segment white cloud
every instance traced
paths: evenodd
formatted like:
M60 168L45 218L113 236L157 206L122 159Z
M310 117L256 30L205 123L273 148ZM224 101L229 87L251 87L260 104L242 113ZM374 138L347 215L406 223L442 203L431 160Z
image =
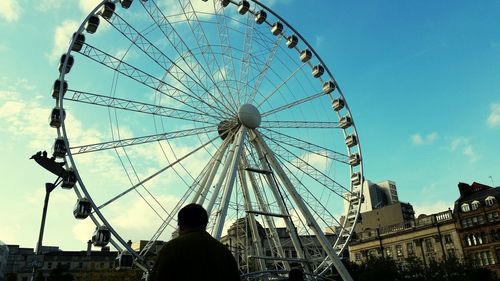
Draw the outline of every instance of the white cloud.
M0 17L2 17L7 21L9 22L16 21L19 19L21 12L20 2L19 1L9 0L4 0L0 1Z
M442 201L425 201L427 202L412 203L412 204L414 208L416 218L419 215L423 214L428 215L437 213L445 211L449 210L447 209L453 207L453 204L448 202Z
M437 132L433 132L425 136L423 136L419 133L417 133L413 134L410 138L412 144L417 146L430 144L437 140L439 136Z
M459 152L466 156L469 160L470 162L474 162L478 160L479 158L473 146L468 138L460 137L456 138L451 141L450 147L453 152Z
M499 126L500 124L500 103L492 103L490 107L490 114L487 120L487 123L492 127Z
M40 0L42 1L38 1L38 5L36 8L40 11L46 12L47 11L60 8L64 2L64 0Z
M86 14L90 13L100 2L103 2L100 0L79 0L79 7L82 12Z
M72 231L75 239L84 243L86 243L91 237L96 227L89 217L88 219L83 220L79 220L77 224L73 227Z
M56 27L54 34L54 45L52 50L50 54L46 54L46 56L49 60L49 61L53 62L57 61L62 54L66 52L69 45L71 41L72 34L78 29L79 23L73 20L65 20L62 24Z

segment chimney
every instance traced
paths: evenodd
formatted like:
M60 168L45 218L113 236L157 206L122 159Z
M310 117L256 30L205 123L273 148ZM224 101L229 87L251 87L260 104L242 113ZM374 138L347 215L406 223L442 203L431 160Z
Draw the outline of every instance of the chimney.
M87 249L86 253L88 257L89 256L91 255L92 244L92 242L90 239L87 243Z

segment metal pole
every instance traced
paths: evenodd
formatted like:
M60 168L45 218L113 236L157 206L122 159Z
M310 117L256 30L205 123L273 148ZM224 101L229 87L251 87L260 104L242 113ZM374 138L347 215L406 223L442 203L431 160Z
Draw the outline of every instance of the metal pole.
M52 183L46 183L45 186L46 192L45 196L43 209L42 214L42 218L40 228L38 241L36 246L35 255L35 259L33 262L33 270L32 274L31 281L34 281L36 277L37 270L40 265L38 259L41 251L44 231L47 211L49 199L51 191L55 189L56 185Z

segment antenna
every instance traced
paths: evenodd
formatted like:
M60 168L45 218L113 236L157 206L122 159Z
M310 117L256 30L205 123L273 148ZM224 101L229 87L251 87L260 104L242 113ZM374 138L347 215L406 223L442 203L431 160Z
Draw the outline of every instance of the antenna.
M495 187L494 183L493 178L494 177L490 176L489 177L492 183L492 187Z

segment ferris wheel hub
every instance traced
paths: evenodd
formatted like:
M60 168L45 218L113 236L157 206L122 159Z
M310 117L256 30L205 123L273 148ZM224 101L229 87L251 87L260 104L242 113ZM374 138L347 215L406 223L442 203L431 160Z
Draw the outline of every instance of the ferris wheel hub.
M250 129L253 129L258 128L261 122L261 115L259 111L254 105L250 104L244 104L239 107L238 112L238 118L241 124Z

